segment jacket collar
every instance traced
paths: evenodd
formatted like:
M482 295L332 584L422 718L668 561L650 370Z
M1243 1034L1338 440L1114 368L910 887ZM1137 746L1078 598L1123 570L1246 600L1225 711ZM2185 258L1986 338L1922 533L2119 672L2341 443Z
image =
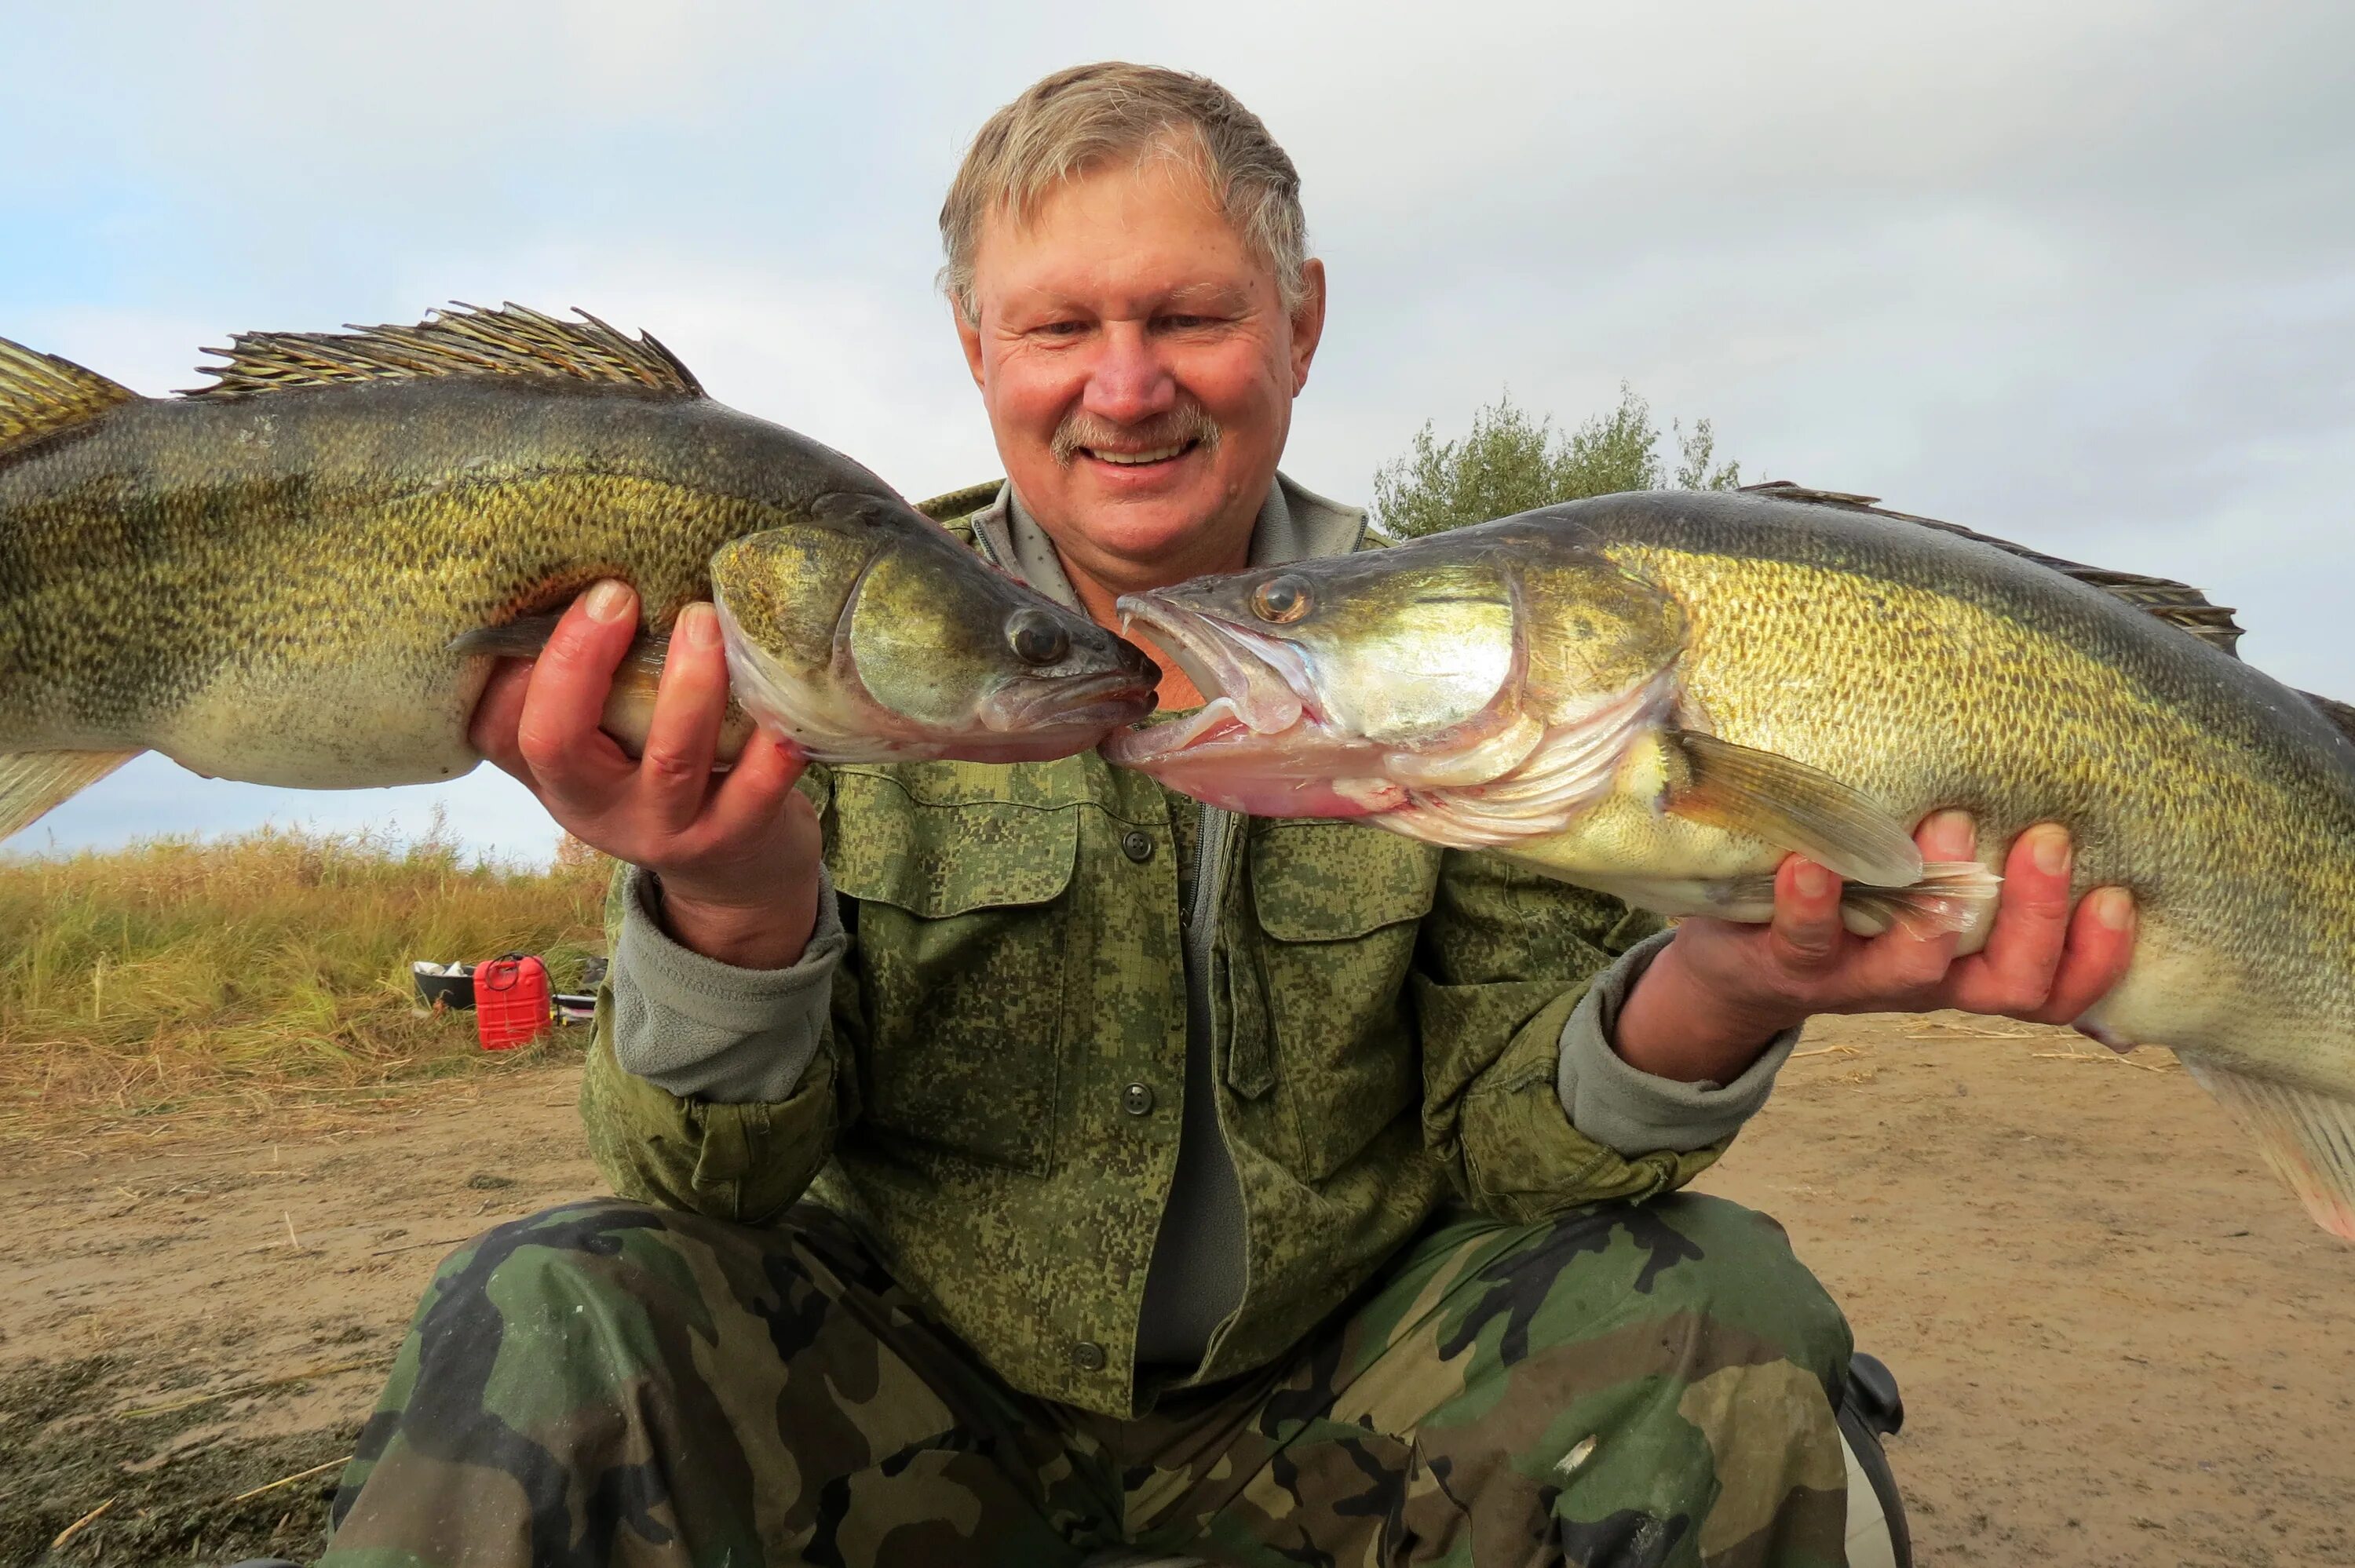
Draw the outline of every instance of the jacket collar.
M1275 477L1255 523L1249 565L1262 567L1351 553L1362 546L1366 527L1366 511L1317 495L1280 472ZM1015 495L1009 482L1001 483L993 502L971 518L975 537L986 558L1069 608L1081 608L1050 539Z

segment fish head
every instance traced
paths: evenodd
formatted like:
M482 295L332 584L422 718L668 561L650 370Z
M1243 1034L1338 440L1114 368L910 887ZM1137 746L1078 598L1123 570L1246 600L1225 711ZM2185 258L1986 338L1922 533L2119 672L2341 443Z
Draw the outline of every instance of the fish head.
M747 712L823 761L960 760L1009 762L1070 756L1152 711L1158 670L1136 646L982 561L933 524L918 518L922 527L780 528L732 541L713 557L711 577L734 687ZM859 496L848 514L900 503Z
M1252 814L1378 818L1444 800L1513 799L1515 837L1593 797L1636 734L1673 705L1675 666L1683 646L1683 616L1670 596L1557 530L1489 524L1381 550L1206 578L1121 599L1122 614L1186 671L1207 699L1201 710L1110 737L1103 754L1199 799Z

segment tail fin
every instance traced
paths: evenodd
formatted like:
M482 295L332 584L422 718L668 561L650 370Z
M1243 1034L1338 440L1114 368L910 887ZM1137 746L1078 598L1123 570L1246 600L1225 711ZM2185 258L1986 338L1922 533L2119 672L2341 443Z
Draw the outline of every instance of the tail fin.
M0 754L0 841L5 841L58 805L141 754L137 749L119 752L37 751Z
M2254 1077L2219 1065L2194 1054L2177 1053L2190 1075L2228 1107L2255 1137L2268 1164L2297 1195L2315 1222L2332 1235L2355 1243L2355 1103L2313 1090Z

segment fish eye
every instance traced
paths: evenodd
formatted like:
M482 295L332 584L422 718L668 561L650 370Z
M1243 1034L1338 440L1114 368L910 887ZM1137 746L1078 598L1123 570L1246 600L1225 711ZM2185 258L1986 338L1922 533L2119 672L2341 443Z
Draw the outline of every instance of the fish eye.
M1025 609L1016 613L1008 623L1008 641L1016 654L1026 662L1037 666L1051 665L1062 660L1070 651L1070 640L1066 631L1050 615L1035 609Z
M1284 574L1262 582L1252 595L1252 608L1262 620L1276 624L1286 624L1299 620L1308 612L1311 605L1311 590L1305 579L1295 574Z

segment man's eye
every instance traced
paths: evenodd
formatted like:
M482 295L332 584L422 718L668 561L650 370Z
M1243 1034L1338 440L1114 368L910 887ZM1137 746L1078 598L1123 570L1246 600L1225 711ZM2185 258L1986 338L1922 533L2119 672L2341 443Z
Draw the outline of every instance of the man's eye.
M1077 321L1058 321L1043 323L1032 329L1035 334L1047 336L1064 337L1075 336L1084 331L1086 323Z
M1216 319L1208 315L1188 314L1171 314L1159 317L1160 324L1167 328L1182 331L1197 329L1213 324Z

